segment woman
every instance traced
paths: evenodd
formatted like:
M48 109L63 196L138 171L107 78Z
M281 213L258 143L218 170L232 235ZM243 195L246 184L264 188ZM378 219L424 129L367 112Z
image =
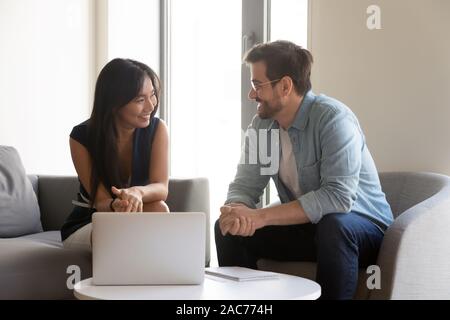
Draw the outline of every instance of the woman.
M154 71L143 63L128 59L114 59L105 66L100 73L96 85L93 109L90 119L74 127L70 135L70 146L72 158L80 183L80 191L74 209L64 224L61 231L62 239L65 247L91 248L91 225L92 215L95 211L104 212L168 212L169 210L165 203L168 193L168 131L164 122L155 116L158 107L160 83Z

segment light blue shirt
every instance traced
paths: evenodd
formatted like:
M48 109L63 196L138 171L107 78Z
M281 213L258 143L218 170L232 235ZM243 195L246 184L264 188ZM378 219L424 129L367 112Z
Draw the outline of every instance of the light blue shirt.
M240 162L234 181L230 184L226 203L241 202L254 209L271 177L274 181L282 204L298 199L311 223L318 223L324 215L332 213L343 213L354 212L365 216L384 230L393 222L393 216L390 207L382 190L374 161L366 144L364 135L357 119L353 112L341 102L324 95L316 95L310 90L305 96L293 123L288 129L298 170L299 186L303 193L298 198L294 197L279 178L277 170L271 174L262 173L261 169L268 167L267 161L253 155L254 162L248 161L253 156L249 153L255 152L255 146L259 146L267 138L268 154L271 155L271 131L279 128L279 124L271 119L265 119L255 116L248 128ZM259 132L266 131L268 135L257 135L257 142L252 146L251 132ZM279 136L275 135L273 147L276 152L280 152Z

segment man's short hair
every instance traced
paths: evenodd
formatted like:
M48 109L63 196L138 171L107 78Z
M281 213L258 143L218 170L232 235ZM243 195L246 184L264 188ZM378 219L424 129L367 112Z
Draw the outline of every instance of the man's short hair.
M274 80L279 79L285 76L289 76L292 80L296 91L299 95L303 95L311 89L311 83L310 79L313 57L309 51L289 41L280 41L282 40L256 45L245 54L244 61L248 64L256 63L261 61L265 62L266 68L266 75L269 80Z

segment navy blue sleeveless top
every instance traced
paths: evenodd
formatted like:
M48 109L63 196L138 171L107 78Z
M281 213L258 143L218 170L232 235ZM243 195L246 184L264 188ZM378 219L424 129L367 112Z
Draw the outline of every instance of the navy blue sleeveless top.
M132 168L131 179L129 187L136 186L143 186L149 184L149 171L151 152L155 133L159 123L159 118L153 117L148 127L135 129L133 137L133 143ZM81 206L75 206L72 212L66 220L61 229L61 237L63 242L73 233L85 225L91 223L92 219L92 214L97 210ZM88 120L74 127L70 135L71 138L88 148L88 135L87 130ZM83 202L87 202L83 199L89 200L89 195L80 180L80 190L78 196L78 201Z

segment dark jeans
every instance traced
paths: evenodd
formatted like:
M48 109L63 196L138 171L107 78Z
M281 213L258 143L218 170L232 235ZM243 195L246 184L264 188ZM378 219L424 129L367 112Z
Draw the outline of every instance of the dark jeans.
M363 216L351 212L349 213L337 213L325 215L317 225L309 224L285 226L270 226L257 230L252 237L244 237L227 235L222 236L217 220L215 226L215 237L219 266L240 266L256 269L256 261L261 258L283 261L317 261L317 270L316 281L321 285L322 291L321 299L352 299L357 288L358 274L359 267L366 267L376 263L378 253L384 234L375 224Z

